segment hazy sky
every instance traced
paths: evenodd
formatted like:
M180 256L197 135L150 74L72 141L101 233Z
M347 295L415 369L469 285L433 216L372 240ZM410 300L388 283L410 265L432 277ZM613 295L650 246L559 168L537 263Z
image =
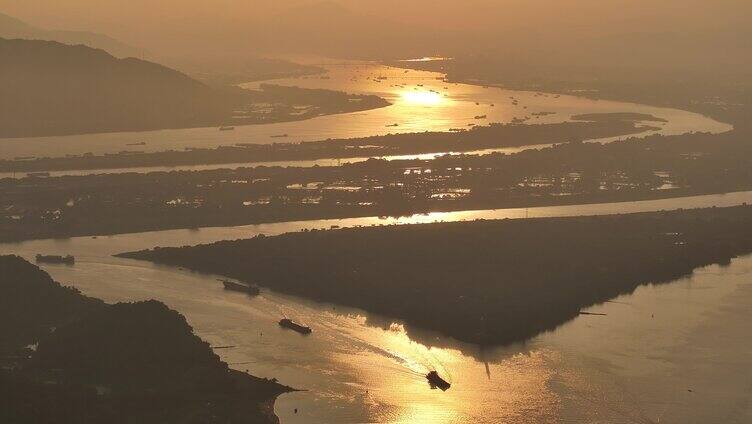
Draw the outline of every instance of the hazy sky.
M358 19L351 30L341 22L330 21L325 14L310 13L310 22L302 22L300 16L292 27L268 23L273 17L295 13L306 5L323 3L316 0L0 0L0 11L47 28L89 30L108 34L134 45L162 53L201 52L275 46L287 47L314 42L321 35L321 43L337 44L336 31L360 31L362 38L352 37L354 42L377 44L379 37L386 37L385 43L416 44L418 51L434 40L436 44L454 41L459 47L466 40L469 49L476 48L481 51L498 46L534 47L540 43L565 45L596 42L604 37L633 35L643 33L667 33L680 38L692 33L712 31L731 33L731 40L744 38L738 31L750 34L747 21L752 14L752 1L746 0L340 0L328 2L342 4ZM387 34L379 34L386 21L396 22ZM355 46L341 46L342 52ZM295 33L298 27L306 29Z
M340 0L334 1L356 10L407 22L429 23L468 28L478 24L518 25L522 26L551 23L607 27L616 24L679 22L700 26L724 24L731 20L743 23L752 9L752 2L744 0L499 0ZM318 0L68 0L0 0L0 10L48 26L58 25L103 29L113 24L130 26L119 30L137 31L141 29L153 30L152 25L161 24L170 27L199 24L219 28L224 22L236 23L247 19L254 20L260 16L280 12L306 3L323 3ZM139 28L141 22L145 27Z

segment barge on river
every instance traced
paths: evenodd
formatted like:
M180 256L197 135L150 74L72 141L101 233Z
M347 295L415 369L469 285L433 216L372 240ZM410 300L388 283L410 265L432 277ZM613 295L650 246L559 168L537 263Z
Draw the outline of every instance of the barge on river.
M439 376L439 375L436 371L432 371L425 375L432 389L438 388L443 391L447 391L451 386L451 384Z
M290 329L299 333L305 335L311 334L312 330L311 328L294 322L287 318L285 318L279 321L279 325L284 328Z
M260 294L260 289L253 285L247 285L243 284L233 281L220 279L219 281L223 283L225 290L245 293L254 296Z

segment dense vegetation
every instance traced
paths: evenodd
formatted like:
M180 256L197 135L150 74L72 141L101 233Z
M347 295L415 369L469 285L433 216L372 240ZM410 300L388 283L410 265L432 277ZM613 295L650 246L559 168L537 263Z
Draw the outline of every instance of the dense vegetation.
M7 423L200 423L278 422L272 411L273 400L288 389L274 382L257 378L232 370L214 354L208 344L195 336L183 316L156 301L110 305L81 295L73 289L62 287L37 267L16 256L0 256L0 369L0 422Z
M372 160L348 165L324 167L263 167L196 171L136 173L0 180L0 240L16 240L84 235L98 235L166 229L365 216L395 216L436 211L483 209L641 200L752 190L752 150L748 132L742 128L723 134L690 134L678 136L656 136L606 144L572 142L548 148L507 155L498 153L482 155L445 156L432 160ZM467 144L474 144L474 136L465 139L453 134L378 137L371 142L386 146L419 145L436 140L462 140ZM489 133L503 133L508 130L503 127L488 129Z
M697 267L715 263L727 264L734 256L752 251L752 206L732 208L581 218L489 221L309 231L181 248L160 248L120 255L128 257L251 281L275 290L318 300L353 306L405 321L409 324L438 331L461 340L486 345L504 344L523 340L555 327L578 315L580 309L632 291L641 284L669 281L690 273Z

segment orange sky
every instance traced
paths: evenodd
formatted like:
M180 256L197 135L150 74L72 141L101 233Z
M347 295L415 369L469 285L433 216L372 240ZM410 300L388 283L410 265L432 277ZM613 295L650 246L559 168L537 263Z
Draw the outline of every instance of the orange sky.
M477 0L337 0L349 8L406 22L448 25L454 27L467 28L479 25L496 25L529 26L554 23L573 26L597 26L605 29L615 24L654 23L668 19L699 26L736 20L743 22L747 13L752 11L752 2L743 0ZM248 20L253 21L260 16L283 11L301 4L320 2L315 0L175 0L0 0L0 11L47 26L60 26L99 30L111 25L119 25L118 31L137 32L140 21L150 32L155 24L171 28L192 25L220 28L224 24Z
M356 13L376 16L401 23L406 37L421 36L428 31L460 30L458 37L473 33L483 33L481 40L489 45L504 43L524 47L530 42L560 43L564 45L586 39L595 39L613 34L627 34L652 31L682 33L698 30L713 29L731 30L748 27L746 21L752 14L752 1L747 0L394 0L335 0ZM0 0L0 11L47 28L89 30L105 33L137 46L154 51L202 50L237 45L252 45L259 30L269 30L266 20L270 17L319 0ZM467 35L469 44L478 40ZM379 31L363 27L364 31Z

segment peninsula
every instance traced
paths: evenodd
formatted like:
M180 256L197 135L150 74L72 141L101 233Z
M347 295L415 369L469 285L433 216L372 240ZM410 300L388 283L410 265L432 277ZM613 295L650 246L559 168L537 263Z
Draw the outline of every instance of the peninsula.
M97 299L85 297L73 288L63 287L42 270L17 256L0 256L0 394L0 423L62 423L107 422L170 423L203 422L277 424L279 421L272 410L276 396L292 390L272 380L261 379L229 368L212 350L208 344L195 335L183 316L156 301L108 305Z

